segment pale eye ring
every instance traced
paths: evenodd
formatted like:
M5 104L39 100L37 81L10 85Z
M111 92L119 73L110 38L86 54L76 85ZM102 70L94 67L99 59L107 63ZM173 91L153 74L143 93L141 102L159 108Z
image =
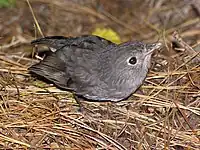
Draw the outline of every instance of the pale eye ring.
M136 64L137 62L137 58L134 56L127 59L128 66L129 65L131 65L132 66Z

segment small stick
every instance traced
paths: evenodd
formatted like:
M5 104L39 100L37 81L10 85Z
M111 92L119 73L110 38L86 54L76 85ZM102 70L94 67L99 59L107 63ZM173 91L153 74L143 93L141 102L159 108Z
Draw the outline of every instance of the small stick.
M195 50L191 47L185 42L183 40L179 33L176 31L173 33L173 36L182 47L185 48L186 51L190 54L196 54Z
M27 0L28 5L32 14L34 20L37 28L39 32L42 36L43 38L44 36L44 35L42 31L36 18L32 8L30 4L29 0Z

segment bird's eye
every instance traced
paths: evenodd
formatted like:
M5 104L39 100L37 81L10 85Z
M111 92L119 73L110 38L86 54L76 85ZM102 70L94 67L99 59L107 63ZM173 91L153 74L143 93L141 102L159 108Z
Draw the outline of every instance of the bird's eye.
M127 60L129 66L130 65L135 65L137 62L137 58L136 57L132 57Z

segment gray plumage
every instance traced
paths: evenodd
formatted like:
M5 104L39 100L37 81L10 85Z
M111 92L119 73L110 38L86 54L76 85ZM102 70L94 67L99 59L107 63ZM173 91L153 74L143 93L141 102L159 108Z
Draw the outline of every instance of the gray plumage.
M142 84L147 74L150 65L150 61L151 55L154 50L159 48L162 45L159 43L149 44L145 44L141 42L128 42L117 45L105 39L96 36L90 35L92 36L84 36L73 38L68 38L59 36L47 37L39 39L32 41L32 44L44 44L55 49L55 52L49 52L46 56L41 62L30 67L29 70L33 73L43 77L52 82L57 86L63 89L70 90L74 91L76 95L84 97L86 99L96 101L119 101L124 99L128 97L132 93L136 91L138 87Z

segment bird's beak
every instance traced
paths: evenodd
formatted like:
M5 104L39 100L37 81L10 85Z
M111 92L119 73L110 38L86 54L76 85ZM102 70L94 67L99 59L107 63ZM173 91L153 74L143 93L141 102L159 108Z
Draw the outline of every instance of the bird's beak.
M161 48L162 44L163 43L155 43L151 44L147 44L146 49L147 49L147 53L144 55L146 56L151 54L156 50Z

